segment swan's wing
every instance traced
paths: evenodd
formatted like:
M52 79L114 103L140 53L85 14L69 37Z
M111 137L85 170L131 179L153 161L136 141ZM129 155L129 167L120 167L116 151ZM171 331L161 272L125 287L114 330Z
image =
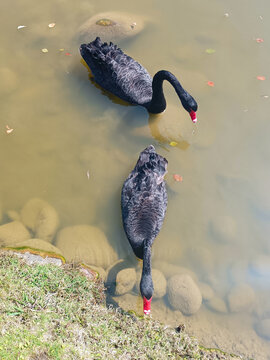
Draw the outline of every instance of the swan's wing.
M122 52L122 50L112 43L109 44L101 42L98 37L96 40L88 44L81 45L81 54L84 59L90 68L94 76L96 82L105 89L125 100L132 103L143 104L150 101L152 97L152 78L143 66L127 55Z
M124 229L130 242L135 245L141 244L145 240L152 242L160 231L164 219L167 206L167 196L165 184L164 182L158 185L152 181L148 176L141 180L136 176L129 177L124 184L122 191L122 213Z

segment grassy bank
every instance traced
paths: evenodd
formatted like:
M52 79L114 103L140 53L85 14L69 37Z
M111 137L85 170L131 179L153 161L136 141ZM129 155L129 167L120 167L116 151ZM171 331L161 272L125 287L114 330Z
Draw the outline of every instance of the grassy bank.
M78 268L67 265L60 267L53 265L28 265L17 257L9 254L1 253L0 258L0 360L30 359L34 360L57 359L221 359L235 359L237 358L214 350L204 349L198 346L196 341L182 331L180 333L148 318L142 319L131 314L123 313L114 309L109 309L104 306L105 299L103 285L99 280L89 280L80 272Z

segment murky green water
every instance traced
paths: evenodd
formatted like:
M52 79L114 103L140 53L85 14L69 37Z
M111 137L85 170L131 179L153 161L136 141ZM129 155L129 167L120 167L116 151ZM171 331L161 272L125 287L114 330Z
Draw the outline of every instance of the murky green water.
M188 268L196 274L199 280L211 286L220 306L203 303L198 313L188 318L170 310L162 301L153 302L153 316L174 324L185 322L189 331L195 334L207 346L216 346L260 359L269 359L270 344L253 330L270 316L270 268L269 221L270 217L269 170L269 77L270 33L269 4L266 0L250 1L243 0L171 1L114 1L113 5L109 2L64 0L41 2L18 0L11 3L1 2L0 7L0 63L2 80L0 86L0 161L1 165L0 192L4 216L2 223L7 222L6 211L12 209L19 211L29 198L38 197L48 201L58 212L62 227L79 224L92 224L103 230L120 258L125 258L130 252L122 227L120 213L120 191L124 180L132 168L141 150L151 143L169 162L168 184L169 204L164 226L154 246L153 261L163 261ZM166 83L165 88L168 107L164 114L152 117L142 108L124 105L106 94L89 81L87 69L82 64L74 34L79 26L92 15L108 10L129 12L139 19L146 16L145 29L138 36L120 43L124 51L142 63L153 76L157 70L166 69L174 73L199 103L198 124L195 128L171 87ZM256 294L251 308L231 313L228 298L232 285L246 283ZM183 182L174 181L173 174L182 175ZM55 28L47 28L51 22L56 22ZM215 53L207 54L205 49L214 49ZM257 80L256 76L265 76L265 81ZM214 81L214 87L208 86L207 81ZM17 30L18 25L27 25L24 29ZM177 147L170 146L171 141L177 142ZM257 43L256 38L262 38L265 42ZM266 332L270 338L270 328Z

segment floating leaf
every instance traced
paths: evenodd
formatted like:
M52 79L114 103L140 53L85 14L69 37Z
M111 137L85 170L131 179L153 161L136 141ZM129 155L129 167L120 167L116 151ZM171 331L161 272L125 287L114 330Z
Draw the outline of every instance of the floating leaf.
M213 81L209 81L207 82L208 86L213 87L214 87L214 82Z
M112 26L117 25L115 24L117 23L112 20L104 18L105 19L101 19L96 22L97 25L104 26Z
M51 23L47 26L50 28L56 27L55 26L56 24L55 23Z
M6 127L6 133L8 134L12 133L14 129L10 128L7 124Z
M173 176L174 180L178 182L182 182L183 181L183 177L178 174L174 174Z
M256 38L256 42L259 43L261 43L265 41L261 38Z
M41 51L44 53L48 53L48 49L47 48L43 48Z
M173 147L174 147L178 145L178 143L174 141L172 141L168 144Z
M216 50L211 48L209 48L204 51L208 54L212 54L216 52Z
M265 76L257 76L257 79L262 81L266 80Z
M64 48L60 48L59 51L62 52L64 51Z
M28 27L24 25L21 25L16 28L19 30L23 28Z

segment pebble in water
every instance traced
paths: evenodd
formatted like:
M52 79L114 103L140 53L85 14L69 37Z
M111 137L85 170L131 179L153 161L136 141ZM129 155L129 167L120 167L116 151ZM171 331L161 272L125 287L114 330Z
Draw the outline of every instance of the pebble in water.
M174 310L180 310L183 314L187 315L191 315L197 312L201 306L202 300L202 296L200 290L196 284L189 275L185 274L180 275L175 275L168 280L168 298L170 304Z

